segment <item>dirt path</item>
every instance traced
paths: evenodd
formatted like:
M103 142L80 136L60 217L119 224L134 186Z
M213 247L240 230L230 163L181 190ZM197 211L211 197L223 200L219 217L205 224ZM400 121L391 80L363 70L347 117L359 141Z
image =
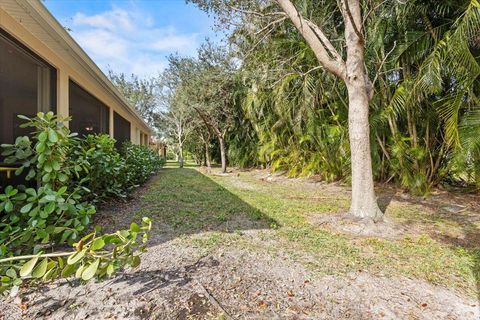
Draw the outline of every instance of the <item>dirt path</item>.
M461 289L462 284L468 285L469 278L447 285L429 279L416 269L409 274L397 265L408 260L384 262L377 257L381 254L355 239L337 235L316 226L309 217L321 209L327 211L341 211L346 205L344 187L311 183L303 181L265 180L264 172L233 173L225 177L208 177L193 169L165 169L146 187L139 191L131 202L106 208L99 214L99 223L116 229L144 215L151 216L156 224L148 253L143 256L141 267L104 282L91 282L83 286L76 282L60 281L24 292L21 303L26 309L19 309L20 300L7 299L2 302L0 314L7 319L265 319L480 319L479 303L468 292L475 292L475 288ZM317 194L318 204L306 203L295 198L308 196L310 192ZM325 202L326 189L332 189L337 207ZM313 234L314 243L322 241L319 248L310 243ZM385 263L385 268L377 268L377 264ZM400 259L392 254L389 259ZM425 259L437 258L433 254ZM447 269L449 261L444 260Z

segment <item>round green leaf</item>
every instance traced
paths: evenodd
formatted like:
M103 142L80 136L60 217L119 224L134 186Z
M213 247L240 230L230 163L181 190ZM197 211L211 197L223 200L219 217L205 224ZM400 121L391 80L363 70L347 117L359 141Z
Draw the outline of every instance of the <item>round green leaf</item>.
M5 204L5 210L6 212L10 212L13 211L13 203L9 200L7 200Z
M47 138L47 132L44 131L40 133L38 137L38 140L41 142L45 142Z
M12 268L11 268L7 270L6 273L7 276L13 279L17 278L17 274L15 270Z
M21 214L22 213L26 213L30 211L33 205L33 203L29 203L27 204L20 209Z
M133 232L138 232L136 233L140 232L140 228L139 225L133 222L132 224L131 222L130 230Z
M55 202L50 202L45 206L44 210L46 214L47 212L47 215L51 214L55 209L56 202L55 204Z
M49 182L51 177L49 173L46 173L46 174L42 176L42 182L47 183Z
M90 249L95 251L101 249L105 246L105 241L101 238L96 238L92 243Z
M114 272L114 267L113 263L110 263L107 267L107 268L106 272L108 276L111 276Z
M50 142L54 143L58 141L58 137L56 132L53 129L49 129L48 134L48 138Z
M43 153L41 152L45 151L45 147L46 147L45 143L41 142L37 144L35 148L38 153Z

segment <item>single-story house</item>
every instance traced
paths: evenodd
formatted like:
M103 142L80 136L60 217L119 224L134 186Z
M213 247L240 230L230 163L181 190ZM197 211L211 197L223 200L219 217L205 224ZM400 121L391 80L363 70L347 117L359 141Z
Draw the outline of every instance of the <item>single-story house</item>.
M136 111L134 110L106 76L65 29L39 0L0 0L0 143L13 143L16 137L23 134L25 129L20 128L21 121L17 115L33 116L40 111L53 111L59 115L71 117L70 130L79 134L98 133L107 133L120 143L127 141L137 144L149 145L152 130ZM108 50L107 42L104 50Z

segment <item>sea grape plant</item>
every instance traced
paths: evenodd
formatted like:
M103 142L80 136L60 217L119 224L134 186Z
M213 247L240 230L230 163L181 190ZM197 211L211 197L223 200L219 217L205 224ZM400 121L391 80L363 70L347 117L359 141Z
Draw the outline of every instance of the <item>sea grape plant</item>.
M141 227L133 222L130 229L109 234L101 235L98 228L83 237L96 211L90 186L103 197L125 195L126 185L130 185L134 182L125 182L125 172L129 170L124 159L113 149L114 140L106 136L100 137L93 136L81 139L70 133L65 124L69 119L57 116L51 112L39 113L33 118L19 116L26 121L21 127L32 128L31 137L27 136L18 137L13 145L2 145L5 161L18 167L15 174L24 176L25 185L6 186L0 196L0 292L11 289L15 292L25 279L32 280L47 280L75 275L84 280L109 276L125 266L136 267L140 263L139 255L145 251L151 224L150 218L143 218ZM109 184L96 184L105 169L105 179L109 179ZM58 251L60 247L64 248L66 244L74 247L73 251ZM117 188L102 191L102 188ZM149 169L149 176L155 172Z

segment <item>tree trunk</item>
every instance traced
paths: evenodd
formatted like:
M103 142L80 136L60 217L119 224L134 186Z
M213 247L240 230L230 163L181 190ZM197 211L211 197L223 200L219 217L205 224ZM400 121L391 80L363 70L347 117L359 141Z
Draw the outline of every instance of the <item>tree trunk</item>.
M364 51L364 41L362 33L362 24L359 0L344 0L342 4L345 24L345 34L347 47L346 76L345 80L348 92L349 104L349 135L351 155L352 187L352 198L350 214L356 217L373 219L375 221L382 220L383 214L379 208L376 199L373 179L370 141L369 114L369 104L372 92L371 83L365 70Z
M211 168L211 164L210 157L209 146L208 142L205 142L205 164L209 171Z
M369 218L378 221L382 219L383 214L380 210L377 204L374 188L372 169L372 163L370 145L368 112L369 106L369 100L365 88L360 85L348 84L349 106L349 135L351 154L352 188L352 198L350 214L356 217L363 218Z
M226 173L227 166L226 165L226 158L225 145L225 141L223 137L221 136L218 137L220 147L221 159L221 163L222 173Z
M179 167L182 168L184 167L184 162L183 151L183 147L181 144L179 147L179 160L178 158L179 163Z

